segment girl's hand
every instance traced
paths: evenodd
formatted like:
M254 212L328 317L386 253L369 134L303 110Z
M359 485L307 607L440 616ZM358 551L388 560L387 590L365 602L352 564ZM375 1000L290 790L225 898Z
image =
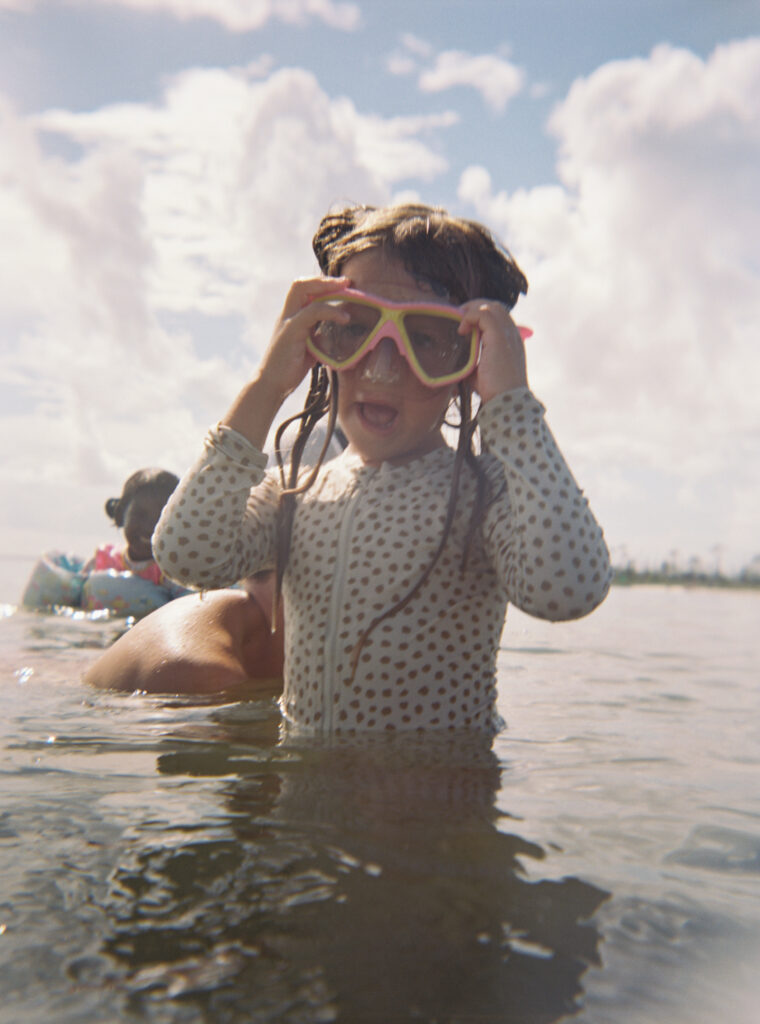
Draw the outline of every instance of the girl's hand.
M493 300L473 300L462 305L463 318L459 333L466 334L476 327L481 332L481 353L478 365L470 378L473 388L479 395L483 403L503 392L528 385L524 343L519 331L505 305Z
M348 287L349 281L344 277L299 278L290 287L281 313L257 374L257 379L265 383L273 395L278 395L281 403L296 388L315 364L315 360L306 347L306 339L311 328L320 320L343 319L343 315L328 306L323 306L318 300L322 297Z
M289 394L295 390L315 363L306 346L308 331L321 319L345 320L345 315L318 301L322 297L347 287L349 282L345 277L297 279L290 288L281 314L268 347L255 376L242 390L221 422L241 433L256 447L263 450L269 430L282 404Z

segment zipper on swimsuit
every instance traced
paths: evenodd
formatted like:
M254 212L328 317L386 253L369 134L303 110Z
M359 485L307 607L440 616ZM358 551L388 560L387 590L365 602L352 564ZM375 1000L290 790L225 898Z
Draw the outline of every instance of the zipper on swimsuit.
M339 613L343 603L347 575L350 547L350 536L359 495L365 475L364 471L354 482L349 497L343 511L338 538L336 557L336 569L333 579L328 612L328 635L325 647L324 672L322 689L323 699L323 721L326 730L332 734L334 722L334 708L335 678L338 654Z

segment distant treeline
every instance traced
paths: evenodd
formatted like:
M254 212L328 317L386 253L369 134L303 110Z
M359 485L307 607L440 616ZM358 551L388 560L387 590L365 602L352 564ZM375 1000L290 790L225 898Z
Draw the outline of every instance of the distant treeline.
M754 558L750 564L735 575L727 575L720 571L711 572L693 568L684 569L665 563L658 569L645 568L641 569L630 563L624 566L613 566L613 583L620 585L654 584L726 588L760 588L760 559Z

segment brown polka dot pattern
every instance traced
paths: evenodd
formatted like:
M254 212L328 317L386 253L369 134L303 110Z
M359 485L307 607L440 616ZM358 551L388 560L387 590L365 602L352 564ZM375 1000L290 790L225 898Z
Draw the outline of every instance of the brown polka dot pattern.
M532 615L557 621L586 615L605 597L611 576L605 540L544 421L544 408L526 388L495 397L481 409L482 459L494 491L464 574L459 568L476 487L470 474L465 474L451 535L435 569L410 604L374 629L362 650L353 679L350 657L363 631L376 616L406 594L429 563L441 535L451 483L453 451L443 447L403 466L366 466L349 451L323 468L315 485L299 499L284 590L287 641L283 711L294 724L314 732L489 729L494 727L495 663L508 600ZM154 537L155 554L163 571L181 582L208 588L223 586L273 564L275 513L280 484L275 473L264 474L265 457L233 430L219 426L210 432L203 457L184 477L165 510Z

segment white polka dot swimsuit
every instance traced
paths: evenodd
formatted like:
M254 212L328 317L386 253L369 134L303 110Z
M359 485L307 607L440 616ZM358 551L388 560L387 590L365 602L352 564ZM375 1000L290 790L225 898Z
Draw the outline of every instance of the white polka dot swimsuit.
M483 406L479 415L484 451L479 457L491 484L490 500L462 572L461 563L476 489L472 471L463 471L457 508L449 539L434 569L410 603L375 627L364 644L354 671L351 657L366 626L410 591L431 561L441 537L451 486L454 451L443 446L402 466L366 465L349 450L322 468L315 484L298 498L289 561L283 585L286 631L283 712L291 722L311 732L331 733L346 730L493 729L495 720L495 662L508 601L535 616L556 620L583 616L603 599L610 582L609 558L602 534L544 422L542 405L525 388L501 394ZM222 425L209 432L205 453L180 483L165 510L154 536L155 555L164 572L181 582L209 589L227 585L274 564L276 511L280 486L277 472L264 473L266 457L238 433Z

